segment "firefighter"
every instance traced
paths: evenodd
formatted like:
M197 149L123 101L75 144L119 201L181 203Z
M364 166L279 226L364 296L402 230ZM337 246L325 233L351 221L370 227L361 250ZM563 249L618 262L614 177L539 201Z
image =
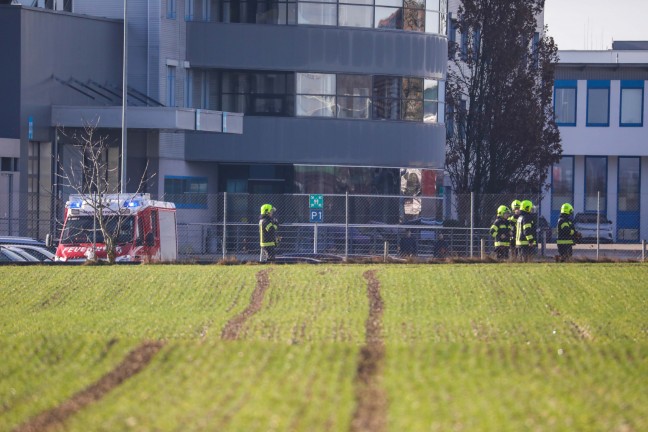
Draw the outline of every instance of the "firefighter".
M275 259L277 240L276 232L278 228L278 223L274 216L276 209L270 204L263 204L260 210L259 230L261 253L260 258L260 262L273 262Z
M511 226L508 220L510 212L509 208L503 205L500 205L497 210L497 216L490 229L490 234L493 238L497 259L508 259L509 255Z
M517 220L516 231L516 246L519 259L524 262L530 261L535 251L537 244L537 237L535 220L531 213L534 204L529 200L525 200L521 202L520 215Z
M517 200L512 201L511 206L512 213L508 219L510 226L510 239L511 237L510 246L510 250L511 258L515 260L517 256L516 241L516 235L517 219L519 218L520 214L521 201Z
M576 241L579 237L579 233L575 229L572 217L574 209L572 205L568 203L564 203L561 207L561 211L557 226L558 235L557 244L559 254L557 261L564 262L572 258L572 248Z

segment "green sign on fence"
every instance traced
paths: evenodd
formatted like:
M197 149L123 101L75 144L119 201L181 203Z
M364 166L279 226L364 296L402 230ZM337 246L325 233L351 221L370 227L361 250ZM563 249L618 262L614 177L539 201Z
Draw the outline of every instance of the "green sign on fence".
M309 197L309 207L312 209L322 209L323 207L324 199L323 195L319 194L311 194Z

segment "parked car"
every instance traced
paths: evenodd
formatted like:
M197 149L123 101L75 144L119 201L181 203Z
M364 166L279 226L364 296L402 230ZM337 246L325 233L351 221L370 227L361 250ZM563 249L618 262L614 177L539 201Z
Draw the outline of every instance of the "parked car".
M41 246L27 245L2 245L2 247L6 247L15 252L22 254L27 254L32 257L41 262L55 262L55 254L50 250L45 247Z
M576 231L580 233L581 237L580 243L596 243L597 239L597 212L585 212L583 213L576 213L574 220L574 224ZM613 223L607 218L605 214L600 214L599 221L599 234L598 238L600 243L613 243Z
M26 262L27 259L16 253L0 245L0 263L22 262Z

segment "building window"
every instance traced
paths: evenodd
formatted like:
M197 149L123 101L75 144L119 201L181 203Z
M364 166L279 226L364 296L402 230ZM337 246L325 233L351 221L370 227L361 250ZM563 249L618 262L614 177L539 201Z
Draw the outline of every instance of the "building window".
M8 157L1 157L0 160L0 171L9 172L17 172L18 170L18 163L19 159L18 158Z
M194 0L186 0L185 5L185 20L188 21L193 21L194 19Z
M372 87L370 75L345 75L341 74L337 76L337 88L336 92L337 96L337 116L340 118L347 118L366 119L370 118L371 110L371 89Z
M610 80L595 80L587 82L587 126L604 127L609 126L609 106L610 84Z
M340 0L338 15L338 25L341 26L351 27L370 28L373 26L373 6L366 0Z
M176 78L176 66L167 66L167 106L172 107L176 107L176 94L175 90Z
M576 126L577 98L577 81L573 80L556 80L554 86L554 111L556 124L560 126Z
M176 19L177 11L177 9L176 0L167 0L167 4L166 15L167 19Z
M585 211L595 211L599 210L605 215L607 206L607 157L603 156L589 156L585 158ZM599 192L600 194L600 203L599 200Z
M621 81L620 119L620 126L638 127L643 126L643 110L644 88L644 81Z
M551 185L552 189L551 196L551 223L553 227L556 224L560 213L560 209L563 203L569 203L573 205L574 193L574 156L563 156L558 164L554 165L552 169Z
M298 1L298 15L297 20L298 24L337 26L337 4L324 1L317 2L313 0L313 2L308 2Z
M640 212L640 184L641 178L640 157L619 157L618 177L617 230L617 241L639 241Z
M165 176L164 181L164 200L175 203L177 208L207 209L207 178L201 177Z
M335 117L337 113L335 100L336 88L336 76L333 74L309 73L297 73L296 78L296 115L301 116L324 117Z
M186 69L185 72L185 107L193 107L193 74L190 69Z

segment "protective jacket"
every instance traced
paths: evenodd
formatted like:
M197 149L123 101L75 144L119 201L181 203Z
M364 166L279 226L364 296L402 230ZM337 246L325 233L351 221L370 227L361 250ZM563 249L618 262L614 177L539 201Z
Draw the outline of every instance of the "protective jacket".
M265 214L260 216L259 225L260 247L267 247L276 246L276 232L278 228L278 223L276 219L272 218L267 214Z
M516 246L528 246L533 245L537 243L537 238L536 225L535 218L528 212L522 211L519 216L517 220L516 233Z
M516 241L517 221L518 217L519 219L519 215L512 214L508 219L510 232L510 241L512 246L515 246Z
M571 245L575 244L576 231L574 225L570 215L564 214L560 214L557 227L558 229L558 235L557 244Z
M490 235L494 238L495 242L494 243L495 247L510 246L511 232L511 226L508 220L503 217L498 216L493 223L490 229Z

